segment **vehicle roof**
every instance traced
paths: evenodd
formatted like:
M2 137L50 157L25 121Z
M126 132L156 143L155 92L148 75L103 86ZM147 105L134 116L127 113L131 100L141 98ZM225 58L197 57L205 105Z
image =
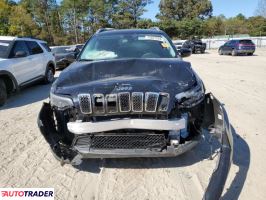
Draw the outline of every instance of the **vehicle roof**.
M47 43L48 42L39 39L27 37L22 37L8 36L0 36L0 40L6 40L11 41L16 40L31 41L38 41L43 43Z
M99 33L96 33L96 35L104 35L121 34L127 34L131 33L132 35L132 33L143 34L164 34L164 32L160 30L152 29L113 29L111 30L103 31Z

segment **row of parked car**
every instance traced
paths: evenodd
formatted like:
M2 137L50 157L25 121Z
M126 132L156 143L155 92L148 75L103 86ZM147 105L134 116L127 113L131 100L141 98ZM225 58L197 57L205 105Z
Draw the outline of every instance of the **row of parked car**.
M6 101L8 95L14 92L18 91L22 88L37 81L42 81L45 83L49 83L53 82L56 69L64 68L74 61L78 54L81 50L83 46L82 44L69 46L51 47L48 46L47 42L37 39L24 37L20 37L0 36L0 106L2 106Z
M252 40L248 39L234 39L226 42L226 43L219 47L218 51L219 55L230 55L234 56L241 55L253 55L255 51L256 47ZM196 53L200 52L201 53L205 53L206 47L206 43L202 42L202 40L196 39L191 39L193 40L188 40L184 42L178 41L174 41L174 45L175 45L177 49L185 48L190 49L192 53Z

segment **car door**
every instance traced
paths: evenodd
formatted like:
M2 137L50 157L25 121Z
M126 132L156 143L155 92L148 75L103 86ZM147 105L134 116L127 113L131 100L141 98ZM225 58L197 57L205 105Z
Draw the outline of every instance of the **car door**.
M25 82L26 82L32 78L31 66L31 62L29 50L25 42L26 41L22 41L18 40L19 41L15 41L14 45L11 51L9 56L11 64L11 69L19 85L20 85ZM15 55L19 52L23 52L26 54L23 56L17 56Z
M48 64L43 62L45 61L44 53L43 49L40 46L36 41L26 41L26 43L29 49L30 54L29 58L31 59L31 66L32 74L33 78L39 78L43 75L44 69L44 65Z
M231 41L229 41L225 43L223 48L223 52L226 54L232 53L231 52Z

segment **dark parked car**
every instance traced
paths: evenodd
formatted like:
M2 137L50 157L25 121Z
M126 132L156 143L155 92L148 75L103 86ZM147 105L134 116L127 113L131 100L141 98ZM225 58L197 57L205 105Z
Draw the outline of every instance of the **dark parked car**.
M173 41L173 43L178 51L179 50L182 48L183 48L183 44L184 42Z
M63 163L80 164L83 159L90 158L160 157L171 157L179 155L193 148L200 141L204 134L218 137L221 143L220 150L221 155L218 160L218 165L213 174L205 194L204 200L218 200L222 192L229 170L232 157L233 143L230 126L226 112L222 105L211 93L206 94L204 86L202 81L192 68L190 63L183 61L181 56L188 56L192 52L185 50L177 51L171 40L163 31L151 29L143 30L129 29L131 30L120 30L100 31L90 38L75 62L62 72L51 88L50 97L50 103L44 103L39 115L38 124L41 132L51 148L56 158Z
M185 48L191 49L192 53L198 53L196 52L205 53L206 47L206 43L203 43L202 40L198 39L191 39L193 40L189 40L185 41L182 47Z
M59 69L63 69L67 67L73 62L74 62L77 56L80 51L76 46L54 46L56 47L51 47L51 49L55 57L56 63L56 68Z
M73 46L75 46L75 48L77 48L80 52L84 46L84 44L78 44Z
M218 51L219 55L229 55L236 56L240 54L251 55L253 55L255 51L256 48L254 42L253 44L252 40L246 39L243 39L239 40L231 40L227 42L223 45L220 47Z

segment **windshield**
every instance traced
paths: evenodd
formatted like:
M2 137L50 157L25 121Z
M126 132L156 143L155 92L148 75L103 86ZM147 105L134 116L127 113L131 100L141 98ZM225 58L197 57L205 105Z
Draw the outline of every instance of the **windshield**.
M58 53L56 54L63 53L69 53L69 48L72 48L70 46L66 46L64 47L55 47L51 49L53 53Z
M7 56L8 51L7 53L10 43L13 41L0 40L0 58L7 58L8 54Z
M109 59L132 58L172 58L176 57L176 54L170 43L163 35L153 34L112 34L108 35L97 35L91 38L91 39L86 45L80 57L80 60L94 60Z

